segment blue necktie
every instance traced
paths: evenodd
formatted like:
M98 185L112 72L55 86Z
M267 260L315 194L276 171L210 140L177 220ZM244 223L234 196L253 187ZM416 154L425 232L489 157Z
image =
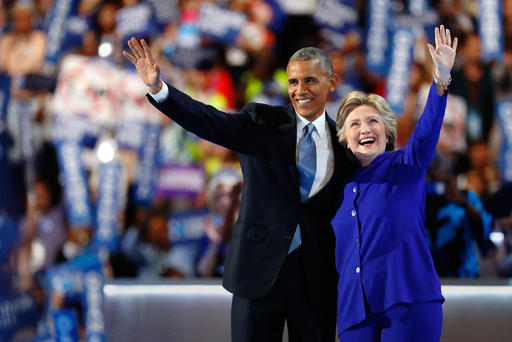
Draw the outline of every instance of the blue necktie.
M303 202L308 199L315 177L316 171L316 147L312 135L316 127L312 123L308 123L303 130L303 136L299 143L298 162L297 169L298 167L301 200ZM300 227L298 225L293 237L288 253L290 253L298 247L301 243Z

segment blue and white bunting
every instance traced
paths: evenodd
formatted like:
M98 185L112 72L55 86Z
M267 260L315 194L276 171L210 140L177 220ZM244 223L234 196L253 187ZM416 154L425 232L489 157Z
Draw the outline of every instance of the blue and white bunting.
M387 69L387 53L389 45L389 28L392 21L391 0L370 0L367 21L366 44L366 56L367 66L370 71L382 76L386 75Z
M413 49L415 42L415 36L411 29L407 28L399 28L394 31L392 38L392 44L391 65L388 74L386 89L386 99L389 105L396 115L398 116L402 114L403 106L409 87L410 71L413 59Z
M56 145L60 167L63 177L63 183L65 195L68 218L71 228L76 228L91 227L93 223L85 172L82 160L81 147L77 141L68 140L60 142Z
M497 102L496 107L497 119L501 130L502 138L502 145L499 163L499 167L501 176L504 181L512 182L512 99L508 99L506 100L502 100Z
M144 143L140 150L139 157L140 155L138 168L135 195L135 203L142 205L148 205L152 203L158 177L158 167L157 162L159 147L159 142L161 131L161 126L158 124L151 124L149 123L145 125L144 132Z
M60 310L54 310L52 313L52 317L54 322L55 332L55 340L59 342L78 342L78 317L77 313L75 309L64 309Z
M211 39L225 44L232 45L236 43L236 40L246 22L246 17L243 13L227 9L212 3L205 2L201 5L198 25L200 33L205 36Z
M501 61L503 57L503 41L504 37L503 30L503 23L502 0L479 0L479 14L478 27L480 39L482 46L482 54L481 58L485 61L490 61L492 60Z
M51 66L56 66L64 50L64 44L68 29L67 22L70 17L75 13L80 0L55 0L48 19L47 35L45 57L45 63Z
M121 175L122 169L120 163L114 161L109 163L105 163L100 166L99 186L96 214L96 228L93 240L94 247L105 248L112 252L118 249L120 235L119 228L119 215L120 213L119 202L122 197L120 193L121 189Z

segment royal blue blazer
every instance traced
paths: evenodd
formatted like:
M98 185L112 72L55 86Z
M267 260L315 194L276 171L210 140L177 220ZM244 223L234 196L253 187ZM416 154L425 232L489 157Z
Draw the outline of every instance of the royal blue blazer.
M336 267L339 274L337 323L339 333L352 326L366 319L365 304L373 314L386 309L397 303L413 303L443 300L440 283L427 245L425 231L425 179L426 171L433 158L441 129L446 106L446 96L439 96L432 84L424 111L405 149L384 153L379 156L366 168L359 167L344 188L343 201L331 223L336 236Z

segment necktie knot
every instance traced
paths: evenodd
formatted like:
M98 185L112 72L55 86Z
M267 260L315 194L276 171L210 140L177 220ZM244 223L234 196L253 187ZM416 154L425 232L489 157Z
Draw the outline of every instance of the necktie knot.
M305 126L303 130L304 134L304 136L311 136L311 135L315 129L315 128L314 124L310 122Z

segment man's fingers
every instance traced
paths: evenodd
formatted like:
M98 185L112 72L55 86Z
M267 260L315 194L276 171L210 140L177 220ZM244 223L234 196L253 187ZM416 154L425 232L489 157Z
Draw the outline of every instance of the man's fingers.
M151 51L149 47L149 46L143 38L141 41L142 47L144 51L146 58L147 56L149 60L152 65L155 63L154 59L153 59Z
M144 52L140 44L135 38L131 38L132 45L136 52L139 58L144 58L145 56Z
M131 63L136 64L137 61L138 60L126 51L125 50L122 52L124 57L128 59Z
M138 54L134 44L131 38L128 42L128 45L130 49L131 50L134 57L135 58L137 59L141 57Z

